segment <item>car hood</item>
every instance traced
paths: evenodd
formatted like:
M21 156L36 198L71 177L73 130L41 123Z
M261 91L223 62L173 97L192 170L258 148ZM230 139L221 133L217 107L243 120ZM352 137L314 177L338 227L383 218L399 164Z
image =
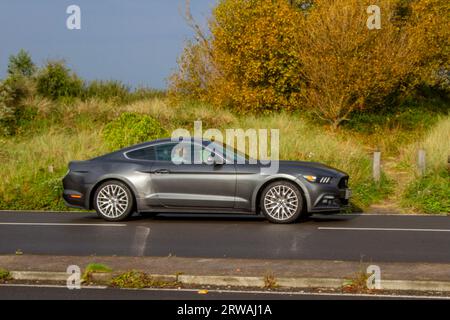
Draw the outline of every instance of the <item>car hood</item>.
M340 170L324 164L319 162L297 161L285 161L281 160L279 163L279 172L290 172L295 171L304 174L331 175L337 177L348 176L348 174Z

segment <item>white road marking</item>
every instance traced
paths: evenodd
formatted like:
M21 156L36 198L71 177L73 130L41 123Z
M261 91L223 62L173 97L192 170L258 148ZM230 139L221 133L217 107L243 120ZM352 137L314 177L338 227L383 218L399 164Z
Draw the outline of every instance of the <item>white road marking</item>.
M318 230L333 230L354 231L399 231L420 232L450 232L450 229L418 229L410 228L412 229L406 228L361 228L341 227L318 227Z
M124 224L103 224L96 223L98 224L91 223L93 224L85 223L30 223L25 223L5 222L0 222L0 227L1 225L12 226L80 226L101 227L124 227L128 225Z
M0 288L3 287L20 287L41 288L50 288L65 289L69 290L67 286L68 285L60 285L54 284L56 285L48 284L13 284L9 283L11 284L0 284ZM107 289L109 287L105 286L81 286L81 289L103 289ZM79 290L81 290L79 289L74 289L70 290L75 292Z
M84 211L80 210L66 211L44 210L8 210L2 209L0 212L11 213L25 214L30 213L53 213L71 214L73 213L78 214L82 213L85 214L89 214L96 213L93 211Z
M222 293L251 294L280 295L315 296L320 296L353 297L382 298L427 299L440 299L450 300L450 296L428 296L424 295L384 294L355 294L349 293L303 292L278 291L242 290L235 290L229 289L225 290L215 289L208 289L208 293ZM114 290L143 291L162 291L189 292L198 293L200 289L174 288L176 289L168 288L149 288L137 289L131 288L129 289L123 288ZM0 284L0 287L19 287L42 288L52 288L67 289L67 286L61 285L47 285L41 284L37 285L33 284ZM82 286L81 289L98 289L96 290L115 289L105 286ZM79 292L79 290L71 290L75 292Z

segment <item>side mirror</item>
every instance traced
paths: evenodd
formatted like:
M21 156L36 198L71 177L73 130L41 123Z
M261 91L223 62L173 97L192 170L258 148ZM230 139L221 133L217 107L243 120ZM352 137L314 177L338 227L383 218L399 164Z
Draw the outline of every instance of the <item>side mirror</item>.
M222 158L214 153L212 153L207 157L206 162L206 164L211 165L219 165L223 164L223 162Z
M210 165L214 165L216 163L215 159L216 160L214 156L210 155L211 156L208 156L206 160L206 164Z

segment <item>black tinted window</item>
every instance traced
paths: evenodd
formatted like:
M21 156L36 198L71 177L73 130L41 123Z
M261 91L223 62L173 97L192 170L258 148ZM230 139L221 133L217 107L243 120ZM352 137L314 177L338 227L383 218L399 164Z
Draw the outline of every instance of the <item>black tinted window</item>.
M171 161L172 152L173 148L178 144L176 143L168 143L170 144L165 144L157 145L156 148L156 159L159 161Z
M193 145L189 143L184 144L174 143L165 143L167 144L162 144L151 147L144 148L128 152L127 154L128 158L133 159L142 160L173 161L178 161L181 163L193 163L199 160L205 162L211 155L211 151L207 149L203 146L199 150L195 149ZM197 158L193 156L198 151ZM178 148L174 152L174 147Z
M155 160L155 148L153 147L146 147L148 148L144 148L128 152L127 154L128 158L132 159L143 160Z

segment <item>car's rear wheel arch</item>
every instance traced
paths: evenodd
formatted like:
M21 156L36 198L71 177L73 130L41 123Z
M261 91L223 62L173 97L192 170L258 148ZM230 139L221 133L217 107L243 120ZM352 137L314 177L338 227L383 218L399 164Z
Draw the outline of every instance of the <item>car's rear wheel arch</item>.
M134 189L130 186L130 184L125 181L121 179L115 178L106 178L96 183L92 189L90 193L89 200L89 210L94 209L94 200L96 192L99 187L106 182L112 182L116 181L121 183L128 187L130 191L133 198L133 210L137 212L137 206L136 197Z
M258 214L260 213L260 209L261 197L264 190L267 186L275 182L288 182L294 184L298 189L302 196L303 200L303 208L304 212L308 212L309 206L308 207L309 200L308 202L307 194L304 189L304 187L295 181L296 180L280 177L272 179L271 179L262 184L259 188L256 195L254 204L255 208L255 212Z

